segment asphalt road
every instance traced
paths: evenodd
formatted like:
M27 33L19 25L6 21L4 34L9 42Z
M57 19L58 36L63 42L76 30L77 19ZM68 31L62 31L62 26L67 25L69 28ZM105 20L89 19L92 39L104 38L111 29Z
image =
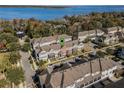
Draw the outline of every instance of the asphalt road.
M26 87L33 87L32 85L33 83L33 81L32 76L36 73L32 70L31 65L29 62L29 59L28 59L30 55L28 54L30 53L26 52L19 51L21 56L21 64L23 69L25 73Z

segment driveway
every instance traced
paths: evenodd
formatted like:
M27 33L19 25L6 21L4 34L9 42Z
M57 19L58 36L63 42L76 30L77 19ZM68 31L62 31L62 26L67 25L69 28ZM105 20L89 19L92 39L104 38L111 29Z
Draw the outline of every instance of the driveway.
M30 56L28 52L19 51L19 52L21 56L21 64L23 69L25 73L23 74L25 74L26 86L29 87L34 87L32 86L33 82L32 76L34 76L35 72L36 71L33 71L29 62L29 59L28 59Z

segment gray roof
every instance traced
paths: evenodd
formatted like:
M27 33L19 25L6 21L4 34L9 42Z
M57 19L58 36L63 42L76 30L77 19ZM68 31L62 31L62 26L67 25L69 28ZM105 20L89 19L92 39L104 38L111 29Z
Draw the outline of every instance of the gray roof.
M40 46L36 48L36 52L38 49L38 48L48 52L49 51L52 49L54 50L58 50L61 49L61 45L59 44L49 44L51 45L47 45L40 47ZM65 43L64 47L62 49L71 47L76 44L77 45L78 44L78 40L73 40L75 41L71 41L65 42Z
M60 44L53 44L49 46L51 47L50 48L54 50L59 50L61 48Z
M106 30L110 31L117 30L117 27L111 27Z
M90 35L91 34L95 34L96 32L95 30L91 30L87 31L79 32L79 34L77 35L81 36L85 36L89 34ZM97 31L97 33L103 33L103 31L98 29Z
M78 45L78 40L75 40L71 41L65 42L65 47L71 47L75 45Z
M91 63L92 67L92 73L94 73L101 70L100 69L99 59L97 59L90 62L93 62Z
M48 52L49 50L50 52L51 47L48 45L44 46L42 46L41 49Z
M31 40L33 44L38 43L42 44L43 43L50 42L54 40L58 40L62 37L66 39L69 38L73 37L71 36L69 36L65 34L61 34L63 35L58 35L46 37L40 38L35 38L32 40Z
M69 39L67 38L71 38L73 37L65 34L61 34L63 35L58 35L57 39L59 40L60 38Z
M80 78L85 76L86 74L91 73L91 71L90 62L85 62L87 63L83 63L79 65L63 70L63 73L62 71L58 71L58 72L51 73L51 78L49 83L51 83L52 87L61 87L61 84L63 84L63 87L66 87L75 83L76 80L80 79ZM114 62L108 59L103 59L102 57L101 61L102 65L102 69L105 70L109 69L114 66L113 63ZM94 60L91 62L92 66L92 71L95 72L100 71L100 67L98 59L97 59L95 60ZM94 78L97 78L102 75L100 73L94 76L89 76L85 78L84 79L82 82L79 83L87 83L85 82L90 81ZM46 74L41 76L40 77L43 82L44 82Z
M101 58L100 61L101 59L102 71L107 70L110 68L114 67L115 65L114 66L114 61L108 58Z

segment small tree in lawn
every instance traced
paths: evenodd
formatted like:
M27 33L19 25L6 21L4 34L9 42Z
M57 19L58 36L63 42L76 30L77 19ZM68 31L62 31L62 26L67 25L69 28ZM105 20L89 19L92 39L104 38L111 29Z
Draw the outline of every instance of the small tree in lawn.
M3 79L1 80L0 81L0 88L4 88L8 85L8 81L4 79Z
M107 48L106 50L107 54L113 55L115 52L115 50L113 49Z
M84 39L83 43L89 43L87 42L91 41L90 37L88 37Z
M28 52L26 51L30 50L30 44L29 43L25 43L22 47L22 51Z
M16 51L20 49L20 44L15 42L14 42L7 44L7 46L8 51L12 52L10 51Z
M105 53L101 51L97 51L97 53L96 53L98 57L104 58L105 54Z
M10 68L8 69L7 70L6 75L7 79L11 84L11 86L13 82L15 85L18 85L22 82L24 82L24 73L22 69L23 68Z
M20 58L21 57L19 53L17 52L12 52L11 51L9 60L11 64L17 64L17 62Z
M30 42L30 39L27 37L25 40L25 42Z

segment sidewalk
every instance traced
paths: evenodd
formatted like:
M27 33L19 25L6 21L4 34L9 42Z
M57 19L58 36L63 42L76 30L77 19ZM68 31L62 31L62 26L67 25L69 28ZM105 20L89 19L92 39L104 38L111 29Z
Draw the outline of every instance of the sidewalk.
M32 56L30 51L28 51L28 52L31 57L32 62L33 61L32 65L34 66L34 70L37 70L38 68L38 67L35 62Z

